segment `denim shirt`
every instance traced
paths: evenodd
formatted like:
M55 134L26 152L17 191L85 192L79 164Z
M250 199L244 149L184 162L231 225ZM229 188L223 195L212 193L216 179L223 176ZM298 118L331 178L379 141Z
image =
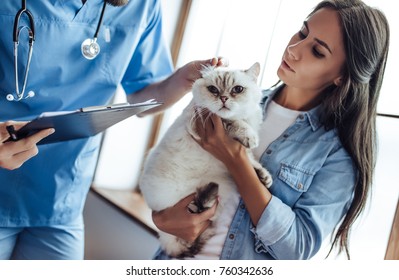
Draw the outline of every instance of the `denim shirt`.
M269 190L272 194L272 199L263 212L256 228L252 223L248 212L243 201L241 200L229 229L220 258L232 260L243 259L309 259L320 249L323 239L328 236L346 213L352 200L356 174L351 157L343 147L335 130L326 130L319 120L318 107L302 113L290 127L268 146L260 158L261 164L268 169L273 178L273 183ZM269 103L279 88L265 91L261 105L265 112ZM160 255L156 258L161 259L166 256Z

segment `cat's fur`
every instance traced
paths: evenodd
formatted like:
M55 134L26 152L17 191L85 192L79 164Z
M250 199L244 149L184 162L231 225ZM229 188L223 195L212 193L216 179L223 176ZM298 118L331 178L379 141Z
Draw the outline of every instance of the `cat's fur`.
M190 204L188 208L190 212L197 213L201 212L212 206L218 194L220 201L212 223L217 222L217 214L224 204L229 202L223 198L236 187L225 166L202 148L193 138L199 139L195 129L195 121L198 116L195 111L204 108L221 117L225 128L229 135L240 142L246 147L250 158L259 178L265 186L269 187L272 182L270 174L254 159L250 149L258 145L258 136L257 132L262 120L262 114L260 106L261 91L256 82L260 68L259 63L255 63L249 70L230 70L222 68L204 67L201 78L194 83L192 88L193 98L191 102L166 133L162 140L148 155L139 184L145 199L151 209L158 211L174 205L180 200L192 193L197 192L195 201ZM211 225L193 244L166 233L160 231L160 241L163 248L170 256L180 258L192 256L199 252L202 246L213 234Z

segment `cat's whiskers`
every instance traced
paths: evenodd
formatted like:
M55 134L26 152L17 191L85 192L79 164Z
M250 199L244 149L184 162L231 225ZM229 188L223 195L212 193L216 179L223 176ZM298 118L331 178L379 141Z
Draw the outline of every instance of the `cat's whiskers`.
M205 126L205 122L207 121L211 114L211 112L205 108L201 107L195 107L194 110L194 114L192 114L190 121L190 126L194 128L195 128L198 119L200 120L203 127Z
M208 111L207 112L207 116L206 114L205 119L203 119L203 126L205 126L205 123L208 121L212 114L212 112Z

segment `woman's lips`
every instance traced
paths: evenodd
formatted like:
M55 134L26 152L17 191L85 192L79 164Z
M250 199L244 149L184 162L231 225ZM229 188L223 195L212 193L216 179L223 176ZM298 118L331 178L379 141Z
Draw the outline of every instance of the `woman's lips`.
M284 68L290 71L295 73L295 72L287 62L283 59L281 64L283 68Z

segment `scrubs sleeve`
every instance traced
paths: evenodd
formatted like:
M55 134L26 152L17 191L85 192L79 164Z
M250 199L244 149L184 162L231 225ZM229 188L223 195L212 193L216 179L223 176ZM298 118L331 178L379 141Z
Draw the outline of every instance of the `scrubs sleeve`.
M148 19L148 25L142 34L125 74L121 82L122 86L127 94L131 94L140 90L148 85L167 77L173 72L173 66L169 48L164 39L162 31L162 18L160 1L156 1L154 8Z
M289 206L277 197L273 196L270 202L264 211L256 227L252 226L250 230L255 235L255 251L258 253L269 253L276 259L309 259L320 249L323 239L328 236L346 213L352 200L353 188L355 181L355 175L351 160L347 154L342 149L334 155L328 158L324 165L314 176L308 186L304 186L306 189L292 207Z

